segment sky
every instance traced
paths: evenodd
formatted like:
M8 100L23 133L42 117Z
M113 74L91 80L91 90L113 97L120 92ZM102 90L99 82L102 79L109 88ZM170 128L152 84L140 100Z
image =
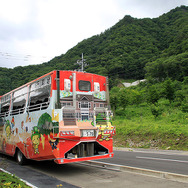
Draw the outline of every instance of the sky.
M188 0L0 0L0 67L13 68L17 66L25 66L35 64L40 64L44 62L47 62L55 57L63 54L83 40L103 32L114 25L126 15L129 15L136 18L155 18L179 6L184 5L188 6Z

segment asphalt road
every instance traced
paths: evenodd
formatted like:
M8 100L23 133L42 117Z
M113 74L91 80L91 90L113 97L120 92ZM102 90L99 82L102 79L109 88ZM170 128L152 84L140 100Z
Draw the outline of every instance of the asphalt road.
M118 171L109 170L101 168L93 167L75 163L62 165L58 165L51 161L38 162L30 161L28 165L24 166L18 165L13 159L5 157L3 159L0 155L0 161L1 167L10 172L25 180L39 188L44 188L42 187L49 188L54 188L61 184L64 185L61 187L71 187L94 188L102 187L105 188L122 188L126 187L133 188L159 188L157 187L164 188L168 187L173 188L187 188L188 183L183 183L164 179L146 176L137 174Z
M140 150L124 151L115 150L114 153L114 158L109 159L99 160L108 163L117 164L121 165L147 169L161 171L174 173L188 175L188 152L168 151L145 150Z
M61 185L64 188L79 188L79 187L60 180L55 177L46 175L45 173L42 173L31 168L27 168L29 167L29 165L35 164L35 165L39 164L39 166L45 163L39 163L32 161L28 161L28 164L25 166L18 165L14 158L4 155L0 154L0 171L2 169L9 173L14 174L18 177L32 185L35 188L55 188ZM52 163L51 161L50 163Z

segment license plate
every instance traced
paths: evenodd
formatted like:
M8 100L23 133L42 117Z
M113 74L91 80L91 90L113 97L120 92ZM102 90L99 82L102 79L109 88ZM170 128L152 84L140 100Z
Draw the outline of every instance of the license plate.
M82 136L85 137L94 137L94 130L82 130Z

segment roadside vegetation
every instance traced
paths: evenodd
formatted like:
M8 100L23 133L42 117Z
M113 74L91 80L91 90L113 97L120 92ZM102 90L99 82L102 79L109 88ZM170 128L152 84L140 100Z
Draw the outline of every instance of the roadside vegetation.
M113 123L116 127L116 135L114 140L115 146L120 147L154 148L161 149L184 150L188 150L188 84L188 80L186 76L183 82L177 81L173 81L170 79L168 79L163 82L151 83L151 80L133 87L127 88L122 88L116 87L112 88L111 93L111 105L114 112L114 119Z
M14 175L9 174L4 172L0 170L0 188L29 188L31 187L27 185Z

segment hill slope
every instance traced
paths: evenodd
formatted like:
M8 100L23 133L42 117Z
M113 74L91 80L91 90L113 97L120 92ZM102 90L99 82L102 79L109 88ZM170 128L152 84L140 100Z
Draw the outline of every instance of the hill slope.
M115 25L99 35L94 36L79 43L65 54L55 58L48 62L40 65L32 65L24 67L17 67L13 69L0 68L0 95L13 89L35 78L55 69L66 70L72 70L80 68L75 62L80 59L81 53L84 53L84 57L87 61L88 65L84 70L88 72L109 76L111 86L116 85L116 79L144 79L146 71L148 76L157 77L151 73L154 68L159 67L159 72L161 67L161 63L168 59L169 65L176 56L181 56L182 63L176 66L174 70L178 69L180 76L172 79L181 79L187 75L188 43L188 7L182 6L174 9L158 18L151 19L147 18L143 19L137 19L130 16L126 16ZM163 64L163 73L169 69L165 69ZM168 71L166 76L169 76Z

